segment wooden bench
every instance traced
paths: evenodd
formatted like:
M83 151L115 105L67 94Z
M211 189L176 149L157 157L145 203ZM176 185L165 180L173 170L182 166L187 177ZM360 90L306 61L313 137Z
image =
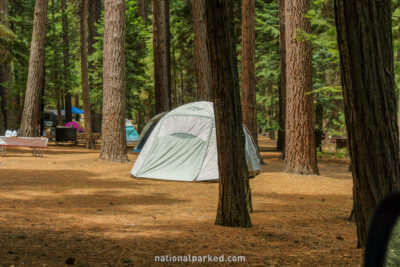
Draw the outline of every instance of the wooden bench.
M0 146L2 154L2 156L5 156L7 146L8 147L28 147L33 149L32 153L34 157L43 157L43 148L47 148L48 140L47 138L43 138L17 137L1 137L0 135Z

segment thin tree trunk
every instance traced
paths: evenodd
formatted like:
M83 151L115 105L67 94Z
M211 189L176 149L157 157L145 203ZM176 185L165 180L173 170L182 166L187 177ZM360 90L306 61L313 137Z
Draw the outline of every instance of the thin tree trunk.
M96 41L95 39L98 35L97 32L96 23L98 23L101 17L102 5L101 0L88 0L88 53L89 55L95 52L95 48L94 45Z
M16 126L21 125L22 119L22 111L23 113L22 106L21 95L18 93L16 96L15 100L16 106L16 122L15 127L18 127ZM14 127L13 125L12 127Z
M316 144L315 142L316 148L317 150L322 151L322 147L323 131L323 108L322 104L318 101L315 108L315 124L316 128L315 130L315 134Z
M170 39L169 16L169 0L152 0L153 24L153 39L154 61L154 72L155 92L156 112L157 114L163 112L171 110L171 82L170 59Z
M69 57L70 59L69 42L69 24L67 10L68 6L67 4L67 0L61 0L62 16L62 20L63 42L63 59L64 57L63 81L65 96L65 106L66 120L67 122L72 121L72 97L70 91L70 64Z
M13 115L15 107L13 107L11 102L12 100L11 95L9 95L9 92L5 84L0 84L0 98L1 100L0 107L3 118L2 126L5 130L10 128L9 125L9 115ZM11 80L11 71L10 64L6 63L5 63L0 66L0 83L9 83Z
M398 96L397 108L397 112L398 124L400 128L400 93ZM397 54L396 56L397 60L395 61L400 62L400 49L397 49ZM400 91L400 88L398 88L398 91Z
M180 56L180 72L181 88L181 104L183 105L185 103L184 94L185 94L184 87L183 72L182 62L182 58Z
M286 62L291 62L286 67L286 109L285 164L284 168L285 172L308 175L309 174L318 174L315 144L313 99L312 94L312 70L311 43L298 37L299 29L309 33L311 28L310 20L304 16L310 8L310 0L298 0L300 1L285 0L285 32L286 54Z
M87 0L82 0L81 7L80 29L80 33L81 47L80 45L81 53L81 72L82 92L84 113L85 131L86 147L94 150L95 146L92 133L92 128L91 113L89 96L88 79L88 74L87 51Z
M257 147L258 147L258 139L257 116L255 73L255 0L243 0L242 3L242 95L243 121L249 130Z
M147 4L147 0L137 0L138 10L139 16L142 17L142 18L144 22L146 27L148 26L148 21Z
M38 116L37 116L39 108L41 95L41 89L44 65L44 58L46 34L47 13L48 7L48 0L36 0L35 7L34 21L30 54L30 58L27 82L27 86L23 112L19 135L22 136L36 136L37 132Z
M285 143L285 133L286 111L286 54L285 31L285 0L278 0L279 12L279 36L280 58L280 70L279 93L279 124L280 130L279 128L278 134L277 149L282 152L283 157L284 159Z
M96 50L95 46L94 46L96 42L95 38L98 36L97 30L96 23L98 23L101 17L102 5L101 0L88 0L88 51L88 55L92 55ZM95 71L95 67L92 61L89 61L88 65L89 71L89 73L93 73ZM94 83L90 77L89 78L89 88L93 88L94 87Z
M177 83L176 64L177 64L176 62L175 49L173 45L172 46L172 57L173 75L173 82L174 80L173 86L173 90L172 88L173 93L172 96L173 94L172 100L173 104L173 108L177 107L178 105L177 87Z
M101 158L107 160L118 162L128 162L126 146L126 132L125 128L126 112L126 82L125 51L125 0L105 0L104 42L103 73L103 112L102 137Z
M212 81L214 106L217 140L218 151L219 179L219 198L216 224L225 226L236 227L251 227L251 223L249 214L246 190L246 179L248 182L248 173L245 156L245 140L242 121L238 72L235 50L234 35L233 29L232 2L228 0L206 0L207 36L208 36L211 58Z
M80 106L79 99L79 95L80 94L76 93L74 99L74 103L75 107L79 107Z
M3 122L4 130L9 129L9 115L13 115L14 108L11 102L12 100L9 94L7 87L2 84L0 86L0 92L1 104L0 104L3 117ZM0 22L5 28L9 28L8 7L8 0L0 0ZM7 83L11 81L11 67L9 62L4 62L0 67L0 83Z
M40 123L40 129L39 136L43 136L43 134L45 126L44 114L45 104L45 99L44 99L46 83L46 74L45 69L44 67L44 72L42 80L41 96L40 103L40 109L39 113Z
M391 0L377 1L361 1L351 0L343 1L335 0L335 10L338 44L341 62L342 86L343 91L349 151L351 159L354 188L354 205L359 245L363 247L366 243L368 226L375 208L384 197L399 190L400 184L399 129L396 116L396 98L394 82L394 76Z
M197 89L197 101L212 101L213 96L211 83L211 79L210 60L209 53L207 45L207 28L205 14L205 0L192 0L193 27L194 29L194 42L196 67Z
M58 94L57 101L57 125L60 126L63 124L62 115L61 101L62 95L60 94Z

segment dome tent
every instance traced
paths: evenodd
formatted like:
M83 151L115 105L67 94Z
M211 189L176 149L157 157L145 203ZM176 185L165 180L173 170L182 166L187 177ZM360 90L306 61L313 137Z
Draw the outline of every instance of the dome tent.
M218 180L219 176L218 167L218 159L213 104L209 102L195 102L184 105L173 110L163 116L149 136L130 173L136 177L180 181L203 181ZM260 159L258 158L257 151L250 137L244 127L245 139L246 160L250 172L255 173L260 170Z
M152 118L151 118L142 131L139 138L138 138L136 146L134 147L132 151L135 152L140 152L142 149L147 140L151 133L154 129L163 116L164 116L168 113L167 112L163 112L158 114Z
M136 130L131 122L127 119L126 120L125 126L126 130L126 139L128 143L132 142L136 142L138 140L139 136Z

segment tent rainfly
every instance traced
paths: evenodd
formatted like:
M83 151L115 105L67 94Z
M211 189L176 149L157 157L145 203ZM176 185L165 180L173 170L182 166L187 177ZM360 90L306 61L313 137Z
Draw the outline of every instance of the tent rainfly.
M148 129L142 132L141 137L147 135L148 137L131 171L131 173L134 177L178 181L207 181L218 180L219 176L218 167L218 159L213 104L209 102L195 102L184 105L173 110L162 117L155 127L145 127ZM260 168L260 160L257 153L257 150L249 134L243 126L245 137L245 141L246 159L249 171L253 175L259 172Z

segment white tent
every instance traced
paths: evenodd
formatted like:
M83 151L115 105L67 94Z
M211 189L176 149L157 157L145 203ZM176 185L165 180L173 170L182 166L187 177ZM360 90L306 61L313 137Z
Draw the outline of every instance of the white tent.
M130 173L136 177L180 181L201 181L218 180L219 176L218 167L218 159L213 104L209 102L194 102L177 108L166 114L159 122L151 133L139 155ZM244 128L245 137L246 158L249 171L256 174L260 169L260 161L255 147L250 136Z

